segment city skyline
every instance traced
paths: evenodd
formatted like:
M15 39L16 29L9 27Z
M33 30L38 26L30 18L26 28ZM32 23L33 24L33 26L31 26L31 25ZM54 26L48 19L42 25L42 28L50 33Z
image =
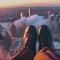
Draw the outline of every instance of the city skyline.
M60 5L60 1L58 0L0 0L0 8L11 7L16 7L21 6L19 7L32 6L54 6L59 7Z

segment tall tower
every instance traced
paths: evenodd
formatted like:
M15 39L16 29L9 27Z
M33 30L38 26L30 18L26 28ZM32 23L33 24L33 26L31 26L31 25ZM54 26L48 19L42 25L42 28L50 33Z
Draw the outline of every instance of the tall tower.
M28 13L29 17L31 14L31 10L32 9L28 8Z
M23 17L23 13L21 11L20 15L21 19Z

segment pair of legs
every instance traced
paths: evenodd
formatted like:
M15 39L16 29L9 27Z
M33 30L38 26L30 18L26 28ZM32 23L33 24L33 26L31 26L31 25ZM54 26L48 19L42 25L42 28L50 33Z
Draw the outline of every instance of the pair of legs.
M29 59L28 60L30 59L30 60L33 60L33 58L36 55L36 41L38 37L38 41L39 41L39 50L42 49L43 47L47 47L52 50L52 37L48 27L45 25L40 26L38 30L38 34L35 27L33 25L31 25L26 28L25 32L23 37L23 42L22 42L22 50L21 50L21 48L20 48L20 53L16 55L15 58L13 60L20 60L22 56L22 58L24 58L24 57L27 58L27 54L28 54ZM27 60L26 58L25 60ZM30 51L30 54L29 54ZM23 56L25 56L23 57ZM28 48L27 48L28 47ZM26 50L27 50L27 51ZM21 52L22 51L22 52ZM31 59L30 58L31 58ZM23 60L23 59L22 60Z

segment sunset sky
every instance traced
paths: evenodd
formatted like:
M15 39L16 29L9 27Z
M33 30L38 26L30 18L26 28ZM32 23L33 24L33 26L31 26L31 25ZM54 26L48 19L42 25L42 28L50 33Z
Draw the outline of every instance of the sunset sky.
M20 6L24 6L22 7L27 6L60 6L60 0L0 0L0 7L7 7Z

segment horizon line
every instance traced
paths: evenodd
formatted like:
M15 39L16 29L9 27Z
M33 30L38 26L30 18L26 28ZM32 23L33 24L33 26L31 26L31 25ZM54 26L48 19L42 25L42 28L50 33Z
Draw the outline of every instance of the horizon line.
M20 8L25 7L29 7L27 8L32 7L60 7L60 6L11 6L7 7L0 7L1 8L15 8L22 7Z

